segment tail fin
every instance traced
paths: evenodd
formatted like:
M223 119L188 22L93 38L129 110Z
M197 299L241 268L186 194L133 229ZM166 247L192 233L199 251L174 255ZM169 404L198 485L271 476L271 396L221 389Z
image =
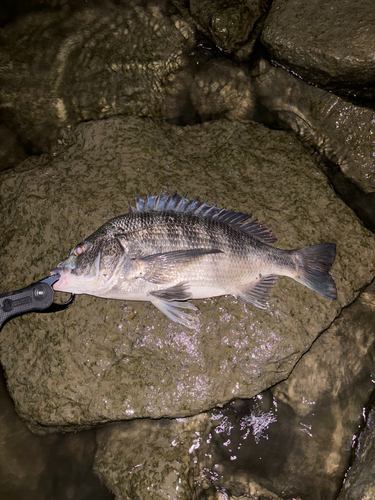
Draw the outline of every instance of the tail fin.
M303 248L293 252L297 263L298 277L294 277L295 280L301 283L325 297L333 300L337 299L337 291L335 283L333 279L328 273L335 259L336 253L336 245L333 243L325 243Z

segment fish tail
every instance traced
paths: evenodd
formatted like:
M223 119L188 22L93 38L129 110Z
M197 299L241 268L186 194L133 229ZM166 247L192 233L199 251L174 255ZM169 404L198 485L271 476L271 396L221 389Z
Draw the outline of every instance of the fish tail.
M337 299L337 291L335 283L333 279L328 273L335 259L336 253L336 245L333 243L324 243L303 248L292 252L294 258L297 264L297 276L293 276L294 279L325 297L333 300Z

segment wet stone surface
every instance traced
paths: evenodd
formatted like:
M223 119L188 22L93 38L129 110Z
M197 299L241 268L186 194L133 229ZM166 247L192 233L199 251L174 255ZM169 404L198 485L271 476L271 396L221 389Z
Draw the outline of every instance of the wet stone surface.
M357 443L359 432L363 424L364 409L374 390L373 370L375 358L375 344L372 333L375 310L375 286L373 282L340 316L330 328L321 335L298 363L287 380L249 400L234 400L223 408L217 408L207 413L183 419L152 421L148 419L118 424L104 428L97 434L98 444L95 466L98 475L121 499L130 496L134 500L164 499L170 496L177 499L206 498L217 500L224 498L279 500L283 498L311 500L332 499L337 498L346 470L352 465L339 498L351 499L372 498L373 484L373 409L366 420L366 426Z
M204 414L181 419L165 419L154 421L147 419L108 425L97 433L98 446L95 461L95 471L103 483L120 498L130 498L134 500L162 500L170 497L176 500L190 500L197 491L194 486L191 453L199 443L199 434L207 424L207 416Z
M206 479L206 488L212 491L223 488L232 496L262 488L280 497L310 499L336 498L341 488L344 475L350 464L358 433L363 422L364 410L374 391L374 380L375 342L373 336L373 323L375 315L375 284L371 284L354 303L347 308L327 331L322 334L298 363L289 378L248 402L235 402L211 414L212 428L202 436L203 447L197 452L201 458L199 470ZM369 418L370 431L373 426Z
M69 12L65 9L51 12L31 12L0 30L0 116L30 149L37 153L46 152L59 136L61 129L85 120L97 119L120 114L131 114L174 118L176 101L174 96L168 101L166 89L177 74L189 65L188 54L195 45L193 26L177 15L165 15L162 4L137 5L131 9L121 5L115 8L109 3ZM178 95L178 106L184 107L181 99Z
M96 449L95 430L76 434L38 436L32 433L16 413L13 403L7 391L2 372L0 378L0 405L1 409L0 424L0 440L1 444L0 461L0 498L4 499L27 500L64 500L68 499L81 500L89 499L96 500L112 500L113 496L93 473L92 466Z
M345 500L370 499L375 498L375 484L374 480L375 474L375 440L374 425L375 409L373 407L366 420L366 425L360 436L354 462L350 468L346 477L344 485L338 497L338 500Z
M375 124L375 112L371 109L356 105L331 93L307 84L281 68L276 68L264 60L260 60L252 71L225 59L215 59L205 65L204 69L195 75L191 88L191 99L198 115L203 120L224 117L235 121L250 122L254 120L266 124L272 128L278 128L292 132L318 161L326 161L338 166L346 177L367 194L375 191L375 154L374 150Z
M261 37L262 42L270 52L273 60L301 76L307 81L341 93L358 95L368 99L375 99L375 68L373 63L375 51L375 12L372 0L362 1L360 5L356 5L350 0L333 0L329 2L302 0L274 0Z
M252 211L278 235L278 248L296 248L327 241L338 242L338 253L332 272L338 288L338 301L330 301L287 278L278 278L267 312L251 308L232 298L221 298L197 302L200 327L189 331L171 322L150 304L104 300L86 296L78 296L73 308L52 316L31 314L14 320L4 327L0 347L1 360L5 368L11 393L20 414L42 433L48 428L72 430L105 422L142 417L181 417L195 414L238 397L251 397L287 376L296 362L322 330L328 327L343 307L352 301L373 276L373 236L363 228L332 191L325 178L315 167L301 146L286 133L268 130L260 125L239 125L221 121L182 129L145 119L116 118L80 125L52 155L30 159L19 168L3 174L2 193L7 219L2 235L5 252L1 254L1 268L9 271L1 277L5 288L11 290L22 284L27 276L27 284L49 273L75 244L110 218L125 212L128 199L152 186L190 192L234 209ZM261 163L262 175L254 175Z
M57 0L5 1L0 7L0 170L13 168L0 174L0 280L4 291L18 289L46 275L75 245L111 217L124 213L134 193L185 191L231 209L249 211L272 228L279 248L295 248L326 241L337 242L338 252L332 273L339 290L338 302L331 302L287 278L278 278L266 311L255 310L230 297L195 301L200 326L194 332L172 323L150 304L78 297L73 308L52 316L30 314L7 323L0 335L0 357L17 410L34 432L73 431L112 421L97 432L96 474L122 500L198 499L213 500L292 500L368 500L374 497L373 365L374 285L361 292L374 278L374 239L345 203L373 230L375 226L374 209L374 0L317 2L275 0L269 1L96 0L80 4ZM90 471L94 450L93 431L83 434L33 436L14 417L13 410L1 391L0 498L104 498L109 493L94 484ZM48 152L15 168L27 154Z
M238 60L242 60L250 55L251 51L260 32L259 22L264 19L267 8L267 1L263 0L210 0L206 1L190 0L189 5L189 10L192 17L197 24L197 28L205 34L223 51L228 53L233 52Z
M375 112L371 109L355 105L331 93L307 84L281 68L276 68L261 60L252 74L253 80L252 92L258 108L259 118L268 121L270 125L292 131L309 150L313 154L339 166L344 175L366 193L375 192Z

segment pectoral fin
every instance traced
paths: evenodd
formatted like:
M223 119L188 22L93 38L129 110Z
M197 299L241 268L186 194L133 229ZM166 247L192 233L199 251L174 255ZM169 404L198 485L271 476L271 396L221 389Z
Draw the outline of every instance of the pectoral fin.
M213 254L222 253L222 251L218 249L190 249L188 250L181 250L163 253L159 253L140 258L135 260L143 264L143 273L138 277L150 282L159 284L170 283L176 280L178 271L185 265L190 264L206 255Z
M187 283L181 283L165 289L155 291L150 293L153 297L156 297L166 301L185 301L191 298L191 293L189 292L189 288Z
M270 275L260 279L254 283L248 288L242 292L237 295L244 301L244 302L264 310L267 307L265 303L269 298L271 291L273 285L275 284L277 277L276 275Z

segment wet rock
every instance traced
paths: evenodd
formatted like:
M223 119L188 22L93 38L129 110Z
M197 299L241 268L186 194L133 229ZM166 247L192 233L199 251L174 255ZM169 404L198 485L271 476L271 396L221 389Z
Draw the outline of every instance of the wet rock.
M221 118L227 118L231 120L247 122L256 117L256 97L250 72L246 67L241 67L234 63L222 58L218 58L213 60L206 64L202 70L195 75L190 91L191 100L200 119L204 121Z
M233 416L233 403L228 410L220 410L181 419L163 419L155 421L145 419L108 425L97 431L98 446L95 461L95 472L114 494L118 500L131 498L133 500L191 500L192 498L212 500L233 499L276 500L280 498L266 488L252 481L250 486L246 473L237 468L235 460L231 468L227 462L222 467L223 457L218 455L212 445L212 440L209 430L219 431L225 429L230 435L231 424L228 419L222 418L225 413ZM249 412L250 405L246 402L236 401L237 410L242 405ZM276 447L274 456L279 452L278 463L284 455L280 447Z
M372 409L367 419L366 426L360 436L354 463L351 467L347 474L343 488L340 493L338 500L369 500L375 498L375 436L374 431L375 409Z
M225 490L230 497L249 494L256 495L263 490L263 498L298 498L312 500L337 498L346 471L350 463L352 451L363 417L363 410L374 390L373 371L375 356L375 342L373 336L373 328L375 313L375 283L372 283L341 315L326 332L322 334L298 363L288 379L250 401L235 401L222 410L214 410L211 415L211 425L205 433L201 433L202 446L195 451L198 467L194 477L208 493ZM364 450L363 460L359 459L356 469L360 475L362 461L367 464L368 473L363 470L364 478L370 480L373 463ZM353 493L349 498L367 498ZM368 454L372 453L370 444Z
M316 151L322 156L339 166L343 173L356 184L366 193L375 192L375 157L374 148L375 126L375 111L355 105L333 94L309 85L282 69L273 67L264 61L260 61L259 65L253 72L252 90L253 98L256 102L256 108L252 113L251 117L269 125L291 130L312 152Z
M350 0L337 0L313 2L306 0L275 0L266 21L261 39L276 62L298 74L307 81L338 92L349 93L367 98L375 98L375 68L373 63L375 55L375 12L373 0L362 1L359 8Z
M27 154L17 136L10 130L4 125L0 124L0 171L16 166L26 158Z
M93 431L80 434L37 436L31 433L25 424L16 414L12 400L6 390L4 379L0 376L0 498L5 499L30 500L48 500L52 498L56 500L65 500L69 498L76 500L92 499L109 500L114 496L99 481L92 471L92 465L95 452L95 435Z
M0 428L1 451L0 456L0 493L2 498L10 498L16 494L21 498L25 498L32 492L37 491L40 478L47 466L48 455L44 452L53 444L56 438L55 436L48 436L44 439L39 436L34 436L22 421L16 416L13 404L6 390L4 379L1 376L0 385L0 399L1 403ZM44 494L40 498L45 498Z
M117 424L108 425L99 430L97 435L98 447L95 459L95 472L109 489L115 493L117 499L146 500L189 500L193 498L194 486L192 479L192 463L191 452L200 442L199 434L205 427L207 416L203 414L193 417L175 420L167 419L153 421L146 419Z
M254 120L274 128L279 128L293 132L315 158L321 163L328 163L338 166L347 178L354 182L366 193L375 192L375 155L374 151L375 113L370 109L355 105L333 94L309 85L281 68L275 68L262 59L253 71L224 59L216 59L206 64L194 77L190 90L191 100L199 117L203 121L220 117L243 122Z
M356 444L356 435L362 422L363 409L372 393L374 386L372 373L375 359L375 342L372 335L375 312L375 282L348 307L328 330L321 335L297 364L289 379L250 400L235 400L223 408L186 419L152 421L147 419L105 427L97 433L98 447L94 467L101 480L115 493L118 499L147 500L206 498L212 500L221 500L224 493L229 499L277 500L284 498L322 499L331 500L336 498ZM347 476L340 498L353 500L372 498L374 470L373 410L367 420L367 427L361 435L357 449L357 457Z
M328 241L337 242L338 255L331 271L338 287L338 301L330 301L288 278L279 278L273 290L267 312L252 308L235 299L223 297L197 301L199 326L192 331L172 322L149 303L126 302L79 296L72 308L59 314L47 315L29 314L6 323L0 338L0 356L18 412L39 432L56 429L72 430L110 421L147 417L182 417L196 414L237 397L251 397L288 376L294 365L319 334L328 327L343 307L352 302L361 288L371 281L374 274L373 264L374 238L336 196L325 178L298 142L285 132L273 131L255 123L244 125L221 120L183 129L149 119L118 117L79 125L52 154L26 160L22 165L2 174L1 193L3 221L0 263L1 280L4 291L17 289L48 274L81 238L90 234L107 220L126 211L127 203L135 191L145 193L148 188L180 191L202 196L234 210L250 210L278 235L278 248L295 248Z
M260 33L259 29L252 33L256 24L267 9L267 2L264 0L228 0L202 1L190 0L189 6L191 14L196 22L198 29L207 35L218 47L227 52L239 52L239 49L248 56L256 40ZM246 43L247 47L243 47Z
M331 164L325 166L324 163L320 163L335 190L343 201L354 211L366 227L375 234L375 193L366 194L355 184L348 179L341 171L338 167Z
M144 7L137 5L130 8L108 3L73 11L65 8L55 12L46 11L29 13L0 30L0 119L19 135L24 145L36 153L47 151L60 135L61 129L81 121L108 117L112 115L125 114L160 116L173 119L179 113L178 106L186 107L180 94L166 104L166 87L172 87L175 76L189 65L188 53L195 44L194 31L187 22L177 15L164 13L163 5L151 4Z

